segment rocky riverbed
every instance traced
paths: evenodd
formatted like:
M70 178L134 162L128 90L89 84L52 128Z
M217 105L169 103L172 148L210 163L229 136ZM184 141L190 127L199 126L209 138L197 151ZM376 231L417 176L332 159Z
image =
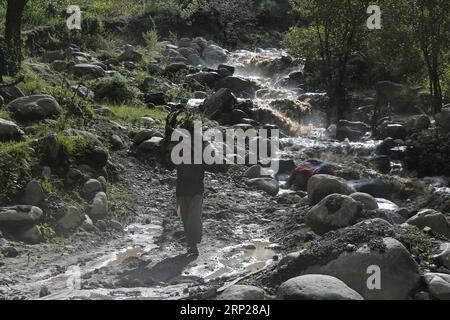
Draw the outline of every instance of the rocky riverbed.
M448 109L444 109L437 123L418 118L404 124L387 120L379 125L378 135L370 135L370 127L362 122L340 122L337 126L325 127L326 94L306 91L302 84L302 69L285 51L276 49L239 50L231 52L200 37L193 39L180 39L178 43L163 42L162 59L143 63L147 53L144 48L127 45L118 47L116 56L105 53L86 53L74 45L63 50L47 51L36 62L27 62L35 74L48 79L67 79L72 95L36 91L26 97L17 87L0 91L7 119L0 119L0 140L9 146L0 156L2 191L0 213L0 297L6 299L340 299L450 299L450 224L448 219L450 204L447 149L427 140L436 131L439 136L448 129ZM281 152L273 161L279 161L280 171L276 176L263 176L261 166L231 165L227 171L207 172L203 220L205 232L198 259L185 257L182 226L175 212L175 173L162 168L156 160L164 133L162 127L167 111L178 109L181 103L200 110L208 117L208 125L220 128L279 127ZM314 173L303 188L281 189L292 170L306 163L322 170ZM18 165L29 158L40 160L29 171ZM433 153L439 154L440 168L421 167L434 159ZM110 102L137 101L141 104L129 109ZM91 117L86 114L86 105L94 107ZM72 119L83 119L82 128ZM48 181L59 181L55 190ZM48 238L47 230L57 233ZM40 125L51 128L45 132Z

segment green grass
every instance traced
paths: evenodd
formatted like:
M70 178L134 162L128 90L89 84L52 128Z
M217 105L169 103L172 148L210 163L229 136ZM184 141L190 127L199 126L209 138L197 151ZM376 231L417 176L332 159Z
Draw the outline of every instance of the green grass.
M15 155L23 157L27 159L29 158L29 141L22 141L18 142L12 141L14 142L0 142L0 153L14 154Z
M6 120L11 120L11 116L10 115L7 111L3 110L0 110L0 118Z
M122 187L114 184L108 183L108 196L109 200L113 203L111 216L115 219L119 219L129 213L129 212L135 201L134 197L129 191Z
M57 138L58 142L64 146L69 154L73 156L80 155L84 153L87 149L91 147L91 142L88 138L77 136L66 136L63 132L59 132L58 134L57 132Z
M159 108L149 109L144 105L139 103L135 105L127 105L123 104L115 105L106 105L114 112L115 116L107 117L113 120L124 123L139 124L142 117L149 117L160 120L161 123L154 126L164 127L165 120L167 116L167 112L163 109Z
M69 16L64 14L69 5L79 5L82 12L82 19L94 18L105 19L111 19L141 14L148 10L148 1L132 0L79 0L75 1L69 0L29 0L23 15L23 21L24 29L42 25L54 25L64 23ZM6 17L6 1L0 2L0 16ZM0 23L0 30L2 34L4 31L4 23Z

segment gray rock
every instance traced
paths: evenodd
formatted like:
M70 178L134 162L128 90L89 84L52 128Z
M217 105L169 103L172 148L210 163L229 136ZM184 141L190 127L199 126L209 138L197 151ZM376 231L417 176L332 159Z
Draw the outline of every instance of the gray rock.
M429 128L431 124L430 118L426 115L418 115L410 118L404 125L407 131L413 132L418 131L425 130Z
M115 114L110 108L106 107L102 107L94 110L95 114L102 116L108 117L108 116L112 117L116 115Z
M202 54L203 58L208 65L215 65L219 64L224 63L228 60L228 52L224 49L216 45L209 45L204 49Z
M235 300L233 301L242 300L264 300L265 296L265 291L262 289L254 286L244 285L232 285L225 290L217 299L220 300Z
M364 123L360 122L353 122L345 120L340 120L336 128L336 138L341 141L347 139L351 141L357 141L361 139L366 133L370 131L370 127Z
M51 68L56 71L61 72L62 72L68 69L68 64L63 60L56 60L51 63Z
M375 198L372 196L366 193L362 193L358 192L350 195L350 197L357 201L362 203L365 210L374 210L379 208L378 204Z
M147 152L149 151L153 151L160 147L164 139L160 137L154 137L141 143L138 148L141 151Z
M351 197L338 194L330 194L322 200L307 213L305 217L305 224L309 227L317 234L321 235L329 231L348 226L355 222L361 210L361 205Z
M278 194L279 190L279 186L278 181L272 178L254 178L256 179L251 179L247 181L247 185L251 186L259 190L263 191L272 196L276 196Z
M302 274L324 274L333 276L343 281L350 287L359 293L364 299L371 300L399 300L407 299L412 290L418 287L420 279L420 272L417 264L403 245L398 241L392 238L383 238L384 251L373 250L367 245L362 245L355 251L345 252L325 265L316 265L309 267L302 271ZM368 280L371 275L367 273L369 266L378 266L381 271L381 289L369 289Z
M72 206L67 208L66 214L57 222L57 228L64 233L69 232L77 228L78 227L83 223L85 215L77 208Z
M450 300L450 275L446 274L438 273L428 273L424 275L425 282L428 286L429 291L432 296L436 299L443 300Z
M448 269L450 269L450 243L442 243L440 246L440 248L441 252L433 257L434 260L437 261L438 264L443 266L447 268Z
M444 131L449 132L450 130L450 107L449 107L441 109L441 112L435 115L436 124Z
M0 207L0 226L13 227L20 227L26 225L30 226L34 225L39 221L43 214L42 210L39 208L34 206L18 205L17 206L7 207Z
M101 219L106 217L108 214L109 210L109 206L107 196L104 192L100 192L98 193L97 193L93 200L91 205L87 208L87 215L91 218L95 220Z
M187 65L183 63L171 63L173 64L169 64L165 69L165 73L168 74L174 74L188 69Z
M191 39L189 38L182 38L180 39L178 44L180 48L187 47L189 47L191 44Z
M224 88L230 89L236 96L241 97L249 98L253 97L255 91L253 86L251 82L247 79L241 77L235 76L228 76L216 82L215 89L218 90Z
M420 229L427 227L431 228L433 232L438 233L445 236L450 236L450 224L446 217L441 213L432 209L426 209L421 211L416 215L411 218L406 222L409 224L417 227Z
M121 54L118 58L118 60L122 62L124 61L139 62L143 59L143 55L134 48L130 48Z
M133 141L133 143L138 146L139 145L143 142L157 136L157 132L154 130L149 129L145 129L140 131L134 136Z
M107 192L107 181L105 177L101 176L100 176L96 179L101 183L102 189L105 192Z
M194 48L188 47L183 47L178 50L178 52L184 56L186 58L187 58L191 55L195 55L199 56L199 53Z
M194 93L194 98L197 99L206 99L208 97L207 93L206 93L202 91L197 91L195 92Z
M108 226L114 230L120 232L122 232L124 229L123 225L119 222L115 220L112 220L108 222Z
M190 54L187 58L187 63L194 66L202 65L204 64L203 61L198 53L192 53L194 54Z
M279 287L277 297L283 300L363 300L360 294L353 290L340 280L334 277L326 275L317 275L312 274L308 275L305 275L293 278L285 282Z
M13 115L15 119L28 121L41 120L57 117L62 113L62 109L56 100L52 96L39 94L40 95L35 95L23 97L16 99L8 104L7 108Z
M31 244L35 244L39 243L43 241L43 237L41 232L38 226L34 226L30 227L25 227L17 229L11 232L14 237L15 238L26 243Z
M308 194L308 198L311 204L314 205L321 201L322 199L331 194L336 193L344 195L349 195L355 193L355 189L349 186L345 180L341 178L329 175L320 174L313 176L309 179L307 188Z
M100 78L105 76L105 71L99 66L91 64L84 63L78 64L77 64L73 66L73 71L76 77L85 77L93 79Z
M95 194L103 190L102 185L99 180L94 179L90 179L84 184L83 189L83 193L90 195Z
M125 145L121 137L115 134L111 136L110 140L113 147L113 148L117 150L122 149L126 146Z
M23 204L28 205L35 206L39 204L44 200L45 196L45 194L39 182L35 180L33 180L28 183L25 189L24 195L22 201Z
M214 120L220 118L221 114L224 113L231 112L233 108L237 102L235 95L228 89L221 89L206 99L203 105L203 110L206 116Z
M253 165L252 167L248 168L244 174L245 177L250 179L259 178L263 177L263 168L259 165Z
M0 118L0 142L3 141L3 142L13 140L20 140L23 138L24 132L20 129L18 125L11 121L5 120Z

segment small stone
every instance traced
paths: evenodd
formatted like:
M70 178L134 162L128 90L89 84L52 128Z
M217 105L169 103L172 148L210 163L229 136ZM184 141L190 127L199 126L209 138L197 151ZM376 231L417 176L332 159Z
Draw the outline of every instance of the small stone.
M39 298L40 298L50 295L51 293L48 287L46 286L42 286L39 293Z

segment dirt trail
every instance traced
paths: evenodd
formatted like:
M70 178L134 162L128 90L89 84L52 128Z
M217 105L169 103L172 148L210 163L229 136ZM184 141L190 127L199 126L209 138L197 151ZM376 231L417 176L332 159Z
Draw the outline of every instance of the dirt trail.
M262 192L249 190L241 181L233 179L233 173L221 175L207 174L204 210L204 234L203 241L199 248L201 253L198 259L185 258L182 225L175 215L175 173L161 170L133 157L121 153L113 155L113 161L121 166L120 181L136 199L132 214L128 216L129 223L121 234L112 230L104 234L91 234L79 232L71 237L66 244L29 247L30 258L26 255L13 259L6 272L2 272L0 287L1 295L6 298L38 298L42 287L47 287L50 293L43 299L71 299L75 298L128 299L176 299L210 292L233 280L269 265L280 250L278 246L270 242L269 236L276 234L274 230L281 220L289 219L289 214Z

